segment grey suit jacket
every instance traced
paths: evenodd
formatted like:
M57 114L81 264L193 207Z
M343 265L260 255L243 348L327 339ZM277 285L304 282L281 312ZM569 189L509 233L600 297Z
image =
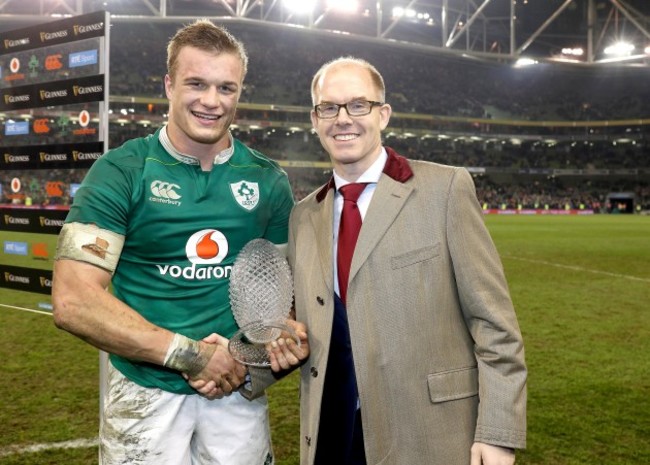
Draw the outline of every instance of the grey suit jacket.
M465 169L417 161L409 161L387 148L389 158L365 217L351 265L347 309L362 415L367 464L398 465L469 465L471 444L476 441L516 448L525 448L526 420L526 372L523 343L499 257L484 223L471 177ZM296 205L290 220L289 259L294 275L296 318L308 325L311 356L301 370L301 465L313 464L332 325L334 287L332 254L333 182L328 184Z

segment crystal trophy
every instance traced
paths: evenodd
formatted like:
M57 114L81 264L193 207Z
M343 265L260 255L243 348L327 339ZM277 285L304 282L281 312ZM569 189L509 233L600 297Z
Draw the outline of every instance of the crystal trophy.
M271 366L266 346L281 336L284 331L299 344L301 343L295 333L285 322L289 315L293 301L293 287L291 271L286 259L272 242L259 238L251 241L244 246L237 257L231 272L229 294L232 311L239 328L229 343L229 350L234 359L245 365L263 367Z

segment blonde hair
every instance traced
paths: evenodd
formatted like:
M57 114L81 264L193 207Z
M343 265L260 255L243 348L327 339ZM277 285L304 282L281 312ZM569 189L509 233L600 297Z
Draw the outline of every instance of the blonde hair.
M178 56L182 48L187 47L194 47L207 52L226 53L231 53L239 56L243 68L242 79L246 75L248 62L248 57L244 45L229 32L225 28L218 26L206 19L199 19L193 23L185 26L177 31L168 43L167 50L167 71L169 76L173 78L177 70L177 62Z

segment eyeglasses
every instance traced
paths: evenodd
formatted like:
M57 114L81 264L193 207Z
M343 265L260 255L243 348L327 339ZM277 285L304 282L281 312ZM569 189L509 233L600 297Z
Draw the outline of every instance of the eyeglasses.
M343 104L339 104L327 102L319 104L314 106L314 110L319 119L332 119L338 116L341 108L345 108L349 116L356 117L368 115L372 111L372 107L384 105L384 103L382 102L363 100L354 100Z

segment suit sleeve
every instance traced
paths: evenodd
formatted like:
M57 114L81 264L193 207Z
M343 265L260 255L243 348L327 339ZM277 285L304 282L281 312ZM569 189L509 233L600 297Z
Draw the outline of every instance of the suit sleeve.
M464 318L475 343L474 348L479 371L479 407L475 441L512 448L524 448L526 444L526 391L527 369L525 364L523 341L498 252L484 223L483 214L477 199L473 181L466 169L458 169L450 185L447 225L450 251Z

